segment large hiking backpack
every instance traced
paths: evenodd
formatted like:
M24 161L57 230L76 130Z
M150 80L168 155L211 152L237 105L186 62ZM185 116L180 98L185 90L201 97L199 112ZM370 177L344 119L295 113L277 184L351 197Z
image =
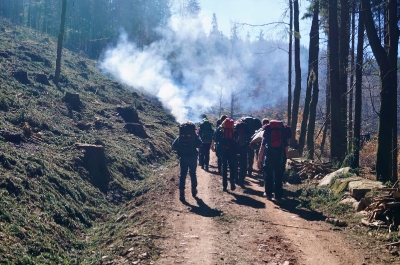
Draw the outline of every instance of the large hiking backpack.
M237 137L236 141L238 142L239 147L242 147L248 145L250 136L249 133L248 125L244 122L243 121L236 124L235 125L236 137Z
M267 157L267 161L271 161L280 163L281 161L282 163L285 156L285 144L286 138L284 126L282 122L276 120L272 120L269 124L265 126L264 135L265 140L266 138L265 154Z
M210 122L209 121L205 119L201 125L200 126L201 130L201 134L200 136L203 143L210 143L212 142L213 132L212 126Z
M179 126L179 135L178 154L179 156L184 155L192 154L196 147L196 140L195 125L191 123L185 123Z
M234 136L234 123L232 119L228 118L226 118L222 123L219 129L217 142L219 142L219 146L223 149L234 149L236 146L236 142Z

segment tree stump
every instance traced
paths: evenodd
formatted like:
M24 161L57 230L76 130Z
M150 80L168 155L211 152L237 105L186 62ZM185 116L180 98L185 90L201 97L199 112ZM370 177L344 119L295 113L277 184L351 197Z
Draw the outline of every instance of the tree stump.
M103 192L108 192L108 185L111 179L111 175L107 167L106 163L104 150L104 146L100 145L95 145L79 143L76 143L75 146L78 150L83 150L84 154L83 160L84 166L89 172L90 181L94 186L98 188Z
M79 94L75 93L66 92L65 97L64 95L63 101L69 104L73 109L78 110L79 110L81 106L81 102L80 99Z
M124 122L133 123L138 123L139 121L138 113L137 112L133 107L129 106L130 107L117 107L117 111L121 117L126 121Z
M19 71L14 71L12 72L12 76L19 82L26 85L31 83L28 78L28 76L27 72L22 70L17 70Z
M7 58L9 58L10 57L8 53L4 51L0 51L0 57Z
M143 125L142 124L134 123L126 123L124 127L128 132L133 134L139 137L143 138L147 138L149 137L144 129Z
M36 74L35 77L35 81L42 84L50 86L51 85L48 80L47 76L44 74Z
M6 142L10 142L18 144L25 141L25 140L22 134L21 133L17 133L6 131L2 131L0 132Z

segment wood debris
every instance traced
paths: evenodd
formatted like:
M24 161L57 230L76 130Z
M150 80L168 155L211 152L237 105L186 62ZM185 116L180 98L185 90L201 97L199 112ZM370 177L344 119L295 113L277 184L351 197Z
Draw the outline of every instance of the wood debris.
M399 181L396 181L392 188L381 188L376 190L377 194L373 199L373 203L368 206L365 210L367 213L367 217L362 220L362 224L372 227L388 227L390 232L397 231L400 224L400 194Z
M288 165L297 173L301 180L302 179L321 179L326 175L332 172L332 164L329 162L324 163L316 161L310 160L301 161L297 160L289 160Z

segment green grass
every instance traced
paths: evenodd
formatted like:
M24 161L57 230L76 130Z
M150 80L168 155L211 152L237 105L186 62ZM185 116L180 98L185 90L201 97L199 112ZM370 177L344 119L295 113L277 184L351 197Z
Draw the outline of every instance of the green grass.
M336 216L340 217L352 212L352 207L347 204L338 204L342 197L341 193L337 194L328 188L322 188L308 187L303 189L299 198L301 202L299 206L305 208L318 211L323 213L327 216Z
M13 143L0 136L0 242L0 264L99 264L103 254L114 255L105 249L107 240L123 236L126 226L119 224L113 227L108 225L125 204L152 191L163 188L162 177L154 173L150 166L157 167L174 157L169 146L178 131L173 117L163 109L161 104L106 77L99 72L95 61L80 57L64 48L61 81L58 87L51 82L56 52L56 41L42 42L47 36L16 26L0 18L0 27L23 34L5 33L0 35L0 50L13 53L10 59L0 58L0 130L22 134L22 125L27 122L34 132L42 132L41 143L29 142ZM93 144L98 141L105 143L105 163L111 176L107 191L102 192L91 183L93 177L83 162L84 153L74 147L75 143ZM155 125L145 131L152 137L144 139L129 133L123 128L125 121L116 111L119 106L131 108L138 115L140 123ZM81 110L73 110L62 100L66 92L78 93L82 104ZM16 69L27 70L31 85L23 85L9 74ZM45 73L50 80L51 86L36 83L32 77L37 73ZM38 54L51 64L32 62L24 51ZM82 78L80 61L84 61L87 66L84 70L89 75L88 79ZM129 220L129 226L141 228L143 220ZM77 127L79 122L92 125L91 130L82 130ZM149 252L153 241L144 240L143 249ZM93 123L97 117L104 121L104 125L96 128ZM158 256L156 247L152 256ZM160 121L166 122L161 126Z

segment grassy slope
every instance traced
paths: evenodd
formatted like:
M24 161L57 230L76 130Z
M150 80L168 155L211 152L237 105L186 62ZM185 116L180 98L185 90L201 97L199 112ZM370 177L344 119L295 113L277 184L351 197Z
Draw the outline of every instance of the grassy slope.
M99 264L107 241L118 241L119 236L126 231L128 223L114 222L122 216L121 211L131 212L129 226L140 229L146 214L136 210L151 192L155 192L169 183L160 179L157 169L171 158L170 144L176 132L174 119L164 111L158 102L130 90L102 75L96 67L96 62L78 56L67 49L63 49L62 76L58 89L50 80L50 86L34 82L34 74L45 74L51 79L54 71L56 48L56 41L33 30L14 26L5 20L0 20L0 130L23 133L22 127L25 122L36 132L42 132L42 143L26 141L19 144L8 142L0 136L0 264ZM91 184L89 174L83 163L83 154L73 146L76 142L93 144L97 141L104 143L107 166L111 176L107 191L102 192ZM150 138L141 138L126 132L124 119L117 111L117 106L130 107L138 112L140 123L149 125L145 129ZM62 100L66 92L78 93L82 103L81 110L73 110ZM27 70L31 84L23 85L12 76L12 71ZM136 246L139 252L148 250L151 255L156 255L150 237L137 242L147 241ZM79 130L77 123L92 124L91 130ZM93 125L96 117L104 122L97 128ZM118 245L119 249L109 252L119 255L125 249Z

